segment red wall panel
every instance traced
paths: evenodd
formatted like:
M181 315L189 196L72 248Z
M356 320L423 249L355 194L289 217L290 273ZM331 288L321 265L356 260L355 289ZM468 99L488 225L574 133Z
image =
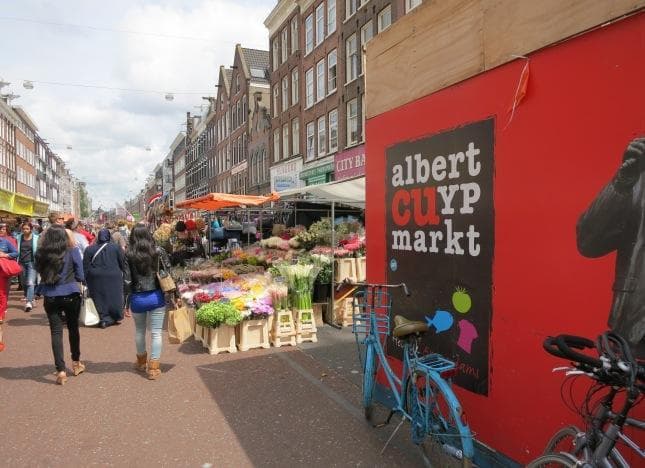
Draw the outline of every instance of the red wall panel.
M579 418L567 410L559 398L562 375L550 371L561 362L543 352L541 344L546 335L566 332L593 337L606 328L613 277L613 255L598 259L583 258L576 249L575 226L580 214L617 170L625 147L633 137L645 135L645 14L640 14L531 54L527 93L509 123L510 109L525 61L518 60L373 118L367 121L367 180L368 278L372 283L386 279L385 185L385 149L397 143L412 140L493 116L496 120L494 153L495 167L494 192L495 246L493 266L493 305L491 343L491 384L488 398L458 389L470 423L480 440L522 462L537 455L555 428L567 423L580 423Z

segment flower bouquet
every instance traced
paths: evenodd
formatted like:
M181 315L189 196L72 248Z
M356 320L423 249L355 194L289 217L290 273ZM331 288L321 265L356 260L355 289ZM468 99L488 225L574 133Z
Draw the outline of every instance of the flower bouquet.
M312 298L313 284L320 268L312 264L301 264L291 265L283 264L278 267L281 274L288 282L292 306L299 310L312 308Z
M282 284L274 284L269 288L269 292L272 302L273 308L276 310L286 310L288 307L288 289L286 285Z

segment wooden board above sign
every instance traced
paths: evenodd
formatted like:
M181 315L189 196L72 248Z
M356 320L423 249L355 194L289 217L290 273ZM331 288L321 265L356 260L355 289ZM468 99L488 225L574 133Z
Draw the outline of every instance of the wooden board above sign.
M366 71L366 113L369 118L408 103L522 56L645 8L645 0L546 0L538 2L531 0L454 0L449 2L425 2L410 13L401 18L385 31L374 37L367 46Z

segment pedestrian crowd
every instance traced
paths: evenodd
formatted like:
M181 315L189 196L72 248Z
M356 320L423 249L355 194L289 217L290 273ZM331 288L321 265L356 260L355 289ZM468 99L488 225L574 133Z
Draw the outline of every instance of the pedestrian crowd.
M136 369L145 373L149 379L156 380L161 374L159 363L162 349L162 331L167 302L177 300L176 292L163 293L158 277L160 271L168 271L170 263L167 253L156 244L147 226L139 223L130 231L126 223L120 222L114 229L106 225L93 234L90 227L75 219L66 219L61 213L53 212L49 216L49 226L43 229L41 225L26 221L19 224L15 236L9 235L6 224L0 223L0 351L4 350L3 329L12 277L19 271L19 288L23 291L24 310L27 314L33 310L35 299L42 297L50 329L52 350L56 372L56 383L62 385L67 381L67 369L64 358L63 329L67 327L72 363L72 375L77 376L85 371L85 365L81 360L81 345L79 319L87 298L91 298L99 317L98 327L103 329L121 324L125 317L133 317L135 328ZM147 352L146 336L150 330L150 353Z

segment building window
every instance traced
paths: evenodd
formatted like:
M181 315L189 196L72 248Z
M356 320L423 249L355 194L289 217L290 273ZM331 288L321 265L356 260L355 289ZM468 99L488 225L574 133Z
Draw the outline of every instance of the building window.
M283 152L282 156L284 160L290 156L289 149L289 128L290 124L288 123L283 125L282 130L282 141L283 149L282 147Z
M298 155L300 152L299 145L300 141L299 124L299 118L293 119L291 124L292 126L292 151L293 155Z
M291 23L291 52L293 53L299 49L298 25L298 16L296 16L292 18Z
M306 109L312 106L314 102L314 95L313 74L313 68L306 71Z
M279 46L277 36L273 41L273 47L272 45L273 55L273 69L275 72L279 66Z
M418 6L422 3L422 0L405 0L405 12L407 13L409 12Z
M357 98L347 102L347 146L351 146L358 143L358 133Z
M379 12L378 17L378 31L379 33L383 31L388 28L391 24L391 6L389 5Z
M348 83L352 81L357 78L358 74L358 66L357 43L356 34L352 34L346 41L346 82Z
M291 81L292 79L291 85L292 105L294 105L298 103L299 97L299 73L298 68L294 68L292 71L291 76Z
M370 20L362 27L360 31L361 39L361 45L364 47L369 41L373 36L373 24L372 20Z
M306 160L309 161L315 159L315 152L314 148L315 144L314 137L315 130L315 126L314 122L309 122L306 127Z
M338 150L338 111L335 109L330 112L328 116L329 120L329 149L330 153Z
M365 105L366 107L365 99L365 95L364 93L360 95L361 103L361 141L365 142L365 122L366 112Z
M278 115L279 94L279 86L275 85L273 89L273 117L277 117Z
M284 113L289 106L289 77L288 75L282 78L282 110Z
M313 31L313 14L310 14L305 21L305 37L306 41L305 48L305 54L310 53L313 49L314 34Z
M317 63L316 68L316 102L321 101L325 96L325 60L323 59Z
M326 119L324 115L318 119L318 156L322 156L322 155L326 154L326 143L327 139L326 126Z
M346 2L346 19L352 16L357 10L360 5L360 0L345 0Z
M325 36L325 32L324 27L325 23L324 19L325 7L324 3L321 3L316 9L315 13L316 15L316 46L320 45L323 41Z
M336 0L328 0L327 7L327 35L331 35L336 29Z
M331 93L335 91L337 86L337 50L335 49L330 52L327 59L328 75L328 83L327 85L328 93Z
M286 62L288 57L288 30L286 27L282 30L281 35L281 57L282 63Z
M274 162L278 162L280 159L280 130L279 128L274 131L274 139L273 143L274 155Z

